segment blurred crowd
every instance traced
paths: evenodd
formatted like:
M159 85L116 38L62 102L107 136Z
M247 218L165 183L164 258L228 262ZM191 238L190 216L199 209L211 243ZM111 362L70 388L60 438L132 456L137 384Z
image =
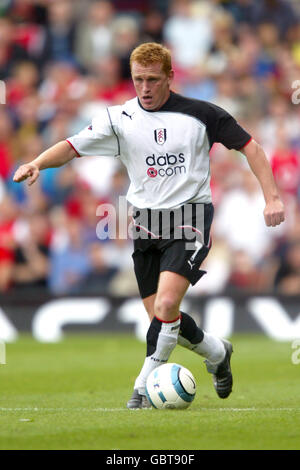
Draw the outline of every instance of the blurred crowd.
M263 146L271 164L281 195L286 205L286 222L277 228L266 228L263 216L264 200L256 179L249 170L244 156L217 143L211 150L211 182L215 215L212 235L213 245L204 267L208 273L189 293L248 292L274 292L293 295L300 293L300 100L300 6L298 0L127 0L0 0L0 78L6 85L6 104L0 95L0 246L0 292L44 292L56 295L89 294L136 295L137 289L131 259L132 241L120 238L99 239L96 229L99 219L97 208L102 204L118 205L119 197L127 193L128 181L126 170L115 160L107 157L79 158L61 168L44 170L34 186L12 183L12 176L17 166L31 160L48 147L74 134L90 123L92 117L105 106L122 103L135 96L131 81L128 59L133 48L142 42L153 41L164 43L172 50L175 75L173 90L187 96L216 103L235 116L242 126Z

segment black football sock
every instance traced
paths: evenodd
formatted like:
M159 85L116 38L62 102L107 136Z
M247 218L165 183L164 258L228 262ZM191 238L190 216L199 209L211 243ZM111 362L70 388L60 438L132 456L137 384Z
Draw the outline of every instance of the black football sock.
M204 336L204 334L203 330L198 327L193 318L189 315L183 312L179 312L181 313L181 319L180 330L179 335L193 345L195 345L199 343L203 340Z

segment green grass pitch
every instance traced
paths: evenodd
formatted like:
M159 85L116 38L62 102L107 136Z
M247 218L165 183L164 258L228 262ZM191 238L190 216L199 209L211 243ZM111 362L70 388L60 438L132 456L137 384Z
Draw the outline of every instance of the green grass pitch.
M131 393L134 380L142 364L146 346L129 335L108 335L92 334L78 335L68 334L62 342L54 344L41 344L26 336L6 348L7 365L0 365L0 449L47 449L158 450L245 449L300 449L300 365L293 364L291 343L278 343L261 336L237 335L232 338L234 349L232 364L234 376L234 391L228 399L220 400L216 395L202 358L178 346L173 353L170 360L181 364L190 369L197 380L197 396L188 410L126 410L126 402Z

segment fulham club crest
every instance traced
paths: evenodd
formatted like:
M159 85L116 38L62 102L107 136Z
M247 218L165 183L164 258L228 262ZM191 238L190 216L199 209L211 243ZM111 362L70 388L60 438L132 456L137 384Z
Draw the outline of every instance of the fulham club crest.
M165 143L167 136L167 132L165 128L154 129L154 136L155 140L159 145L163 145Z

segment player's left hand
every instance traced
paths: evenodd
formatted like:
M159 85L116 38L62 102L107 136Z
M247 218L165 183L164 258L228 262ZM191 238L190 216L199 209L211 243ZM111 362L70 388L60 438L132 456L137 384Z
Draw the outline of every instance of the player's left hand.
M267 202L264 211L264 216L266 225L274 227L281 224L285 219L285 215L284 206L280 198L274 200L273 201Z

